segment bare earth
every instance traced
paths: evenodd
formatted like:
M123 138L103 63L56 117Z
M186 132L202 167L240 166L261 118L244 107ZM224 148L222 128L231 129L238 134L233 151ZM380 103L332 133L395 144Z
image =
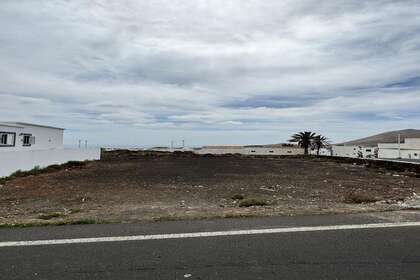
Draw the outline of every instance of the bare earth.
M118 151L105 153L101 161L87 163L85 166L66 169L33 176L12 179L0 184L0 224L43 223L92 219L114 222L125 222L176 219L221 217L287 215L380 211L401 209L420 192L420 177L418 173L405 171L399 173L381 168L317 158L291 157L198 156L191 154L145 154L141 152ZM254 198L268 202L266 206L239 207L240 199L231 199L235 196L242 195L245 199ZM370 203L356 203L350 198L355 197L369 198Z

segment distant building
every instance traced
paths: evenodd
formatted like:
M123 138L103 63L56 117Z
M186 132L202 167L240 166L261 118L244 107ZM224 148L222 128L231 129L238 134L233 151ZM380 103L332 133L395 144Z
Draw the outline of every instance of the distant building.
M395 159L399 158L406 159L420 159L420 138L406 138L404 142L400 144L396 143L390 143L378 144L379 152L378 151L379 158L390 159Z
M375 158L377 155L378 149L375 147L369 147L357 146L349 145L351 146L341 145L333 145L332 148L332 156L342 157L361 158Z

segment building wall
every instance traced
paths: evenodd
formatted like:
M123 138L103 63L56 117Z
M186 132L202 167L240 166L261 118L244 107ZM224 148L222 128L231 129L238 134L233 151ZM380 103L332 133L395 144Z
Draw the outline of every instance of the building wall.
M27 125L23 126L6 126L0 124L0 132L12 132L16 134L15 145L13 146L0 146L0 152L9 151L21 151L34 150L55 149L63 147L63 130L59 129L44 127ZM35 137L35 143L28 146L23 146L23 134L30 134Z
M392 143L380 144L378 145L379 149L379 153L378 154L379 158L398 159L396 158L409 159L420 159L420 138L406 138L404 143L399 144L397 143ZM399 151L400 148L400 153Z
M251 154L262 155L297 155L304 154L304 149L300 148L292 147L272 148L258 147L255 148L251 147L246 147L242 150L244 150L244 154L253 155Z
M18 170L26 171L32 169L37 166L41 167L46 167L53 164L62 164L71 161L100 160L100 148L96 149L61 149L39 150L17 151L5 151L0 154L0 177L8 176Z
M420 148L420 138L406 138L405 141L404 145L412 147L415 147Z
M380 148L379 151L379 158L390 159L396 159L400 157L403 159L420 159L420 149L415 150L407 149L401 149L401 151L399 155L398 149L386 149Z
M341 146L335 145L333 146L332 147L332 154L333 156L344 157L359 158L360 157L367 158L371 158L375 157L375 149L377 148L371 147L351 146Z
M203 147L203 148L195 151L195 153L200 154L232 154L255 155L297 155L304 154L304 150L300 148L292 147L273 148L259 147L230 147L226 148L220 147Z
M222 154L242 154L243 152L241 148L226 148L220 147L216 148L208 147L204 147L201 149L199 149L195 151L195 153L200 154L217 154L215 155Z
M319 155L322 156L332 156L332 148L328 148L330 147L326 148L321 148L319 151ZM314 150L310 150L310 154L315 155L317 155L317 151L315 148Z

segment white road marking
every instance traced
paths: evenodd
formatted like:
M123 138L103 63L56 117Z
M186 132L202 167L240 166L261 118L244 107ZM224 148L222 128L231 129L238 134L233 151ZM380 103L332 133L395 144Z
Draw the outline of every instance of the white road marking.
M0 247L36 246L45 245L55 245L78 244L89 243L112 242L135 241L157 240L170 239L196 238L205 237L229 236L246 235L268 234L283 233L306 232L329 231L341 230L364 229L395 228L400 227L413 227L420 226L420 222L402 222L400 223L385 223L363 224L343 225L321 226L307 226L301 227L279 228L257 229L207 232L182 233L166 234L141 235L129 236L104 237L84 238L66 239L44 240L20 241L0 242Z

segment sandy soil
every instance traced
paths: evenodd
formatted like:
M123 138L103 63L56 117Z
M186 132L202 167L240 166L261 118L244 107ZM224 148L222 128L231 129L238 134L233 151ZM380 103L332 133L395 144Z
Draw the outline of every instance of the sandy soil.
M420 192L420 177L418 173L405 171L395 172L379 167L370 167L364 164L356 164L348 160L344 162L320 158L286 157L200 156L189 154L147 154L140 152L117 151L105 153L101 161L87 163L85 166L65 169L38 175L12 179L0 184L0 224L29 223L47 223L59 221L73 221L83 219L94 219L115 222L196 218L283 215L377 211L401 209L404 203ZM242 199L231 199L235 195L246 199L253 198L267 202L267 206L238 207ZM360 198L370 203L355 203Z

